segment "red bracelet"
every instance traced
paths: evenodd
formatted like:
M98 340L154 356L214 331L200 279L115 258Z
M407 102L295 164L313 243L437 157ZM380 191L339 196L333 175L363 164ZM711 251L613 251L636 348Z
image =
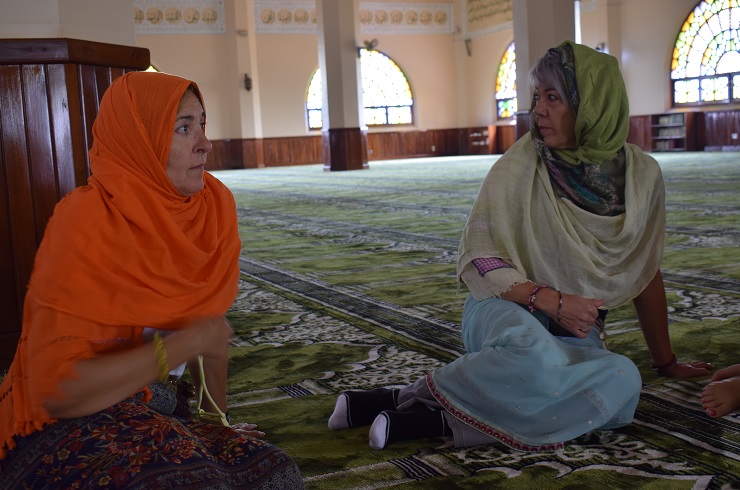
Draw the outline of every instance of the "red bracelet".
M542 289L547 288L550 286L542 285L537 285L530 294L528 298L528 301L527 306L530 312L533 313L537 310L536 309L534 305L534 301L536 300L536 294Z
M653 370L657 371L661 371L669 368L676 364L677 364L677 358L675 354L676 353L672 353L672 356L671 360L667 363L663 365L657 367L654 363L650 363Z

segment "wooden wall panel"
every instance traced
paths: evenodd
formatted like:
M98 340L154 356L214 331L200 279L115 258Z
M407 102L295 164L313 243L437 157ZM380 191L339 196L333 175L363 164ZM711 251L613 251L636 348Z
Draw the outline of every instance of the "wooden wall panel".
M242 140L227 139L229 140L216 140L212 141L213 147L207 158L208 166L209 170L223 170L244 168L243 163L244 157L242 151Z
M323 143L322 136L318 135L317 136L272 138L266 138L262 139L263 156L264 165L268 167L293 165L312 164L316 164L323 163Z
M735 149L740 145L740 139L732 139L732 133L740 133L740 109L721 111L699 111L688 113L687 124L687 148L692 151ZM651 135L651 115L646 115L630 116L629 132L627 141L637 145L644 151L651 151L652 146Z
M460 128L419 131L397 131L367 133L368 161L403 158L500 153L504 153L516 140L515 125L468 128ZM208 157L207 170L219 170L313 164L323 163L323 140L321 135L278 138L212 140L213 149ZM483 141L487 144L476 144Z
M530 131L530 110L524 110L516 113L515 132L515 140L520 138L526 134Z
M631 116L629 122L629 128L627 142L638 146L644 151L651 151L652 144L651 133L651 119L650 115L644 115L640 116Z
M0 324L0 348L5 344L12 343L13 335L19 331L23 294L25 287L24 279L28 279L32 267L33 255L26 252L36 248L36 231L34 223L30 167L24 163L29 160L29 151L26 139L24 101L20 66L0 66L0 144L2 163L3 190L7 192L4 196L4 212L0 223L2 236L7 237L6 245L7 249L3 255L3 291L0 295L3 307L2 324Z
M517 132L524 131L525 123L512 125L443 129L420 131L391 131L367 133L368 161L387 159L482 154L503 154L522 136ZM321 135L277 138L230 140L213 140L214 148L208 164L208 170L268 167L322 163L323 153ZM690 148L700 151L706 146L715 145L715 149L730 146L737 146L739 140L731 140L731 134L740 131L740 111L718 111L693 114L691 130L692 135ZM630 116L628 142L635 144L645 151L650 151L651 145L650 115ZM479 144L487 139L487 145ZM528 119L528 112L522 115Z
M265 167L264 156L262 151L263 143L262 139L229 139L227 140L211 140L213 147L212 151L208 154L207 165L207 170L222 170Z
M493 135L491 143L490 153L501 154L505 153L517 140L517 135L516 133L517 129L515 125L502 125L496 126L489 127L489 133Z
M127 71L146 69L149 65L149 54L147 49L68 39L16 39L0 41L0 258L0 366L2 370L10 364L21 329L22 306L37 247L56 203L73 188L86 182L89 171L87 152L92 143L92 124L97 114L100 100L111 81Z
M367 133L356 126L356 128L333 128L326 131L322 131L322 153L324 170L329 171L336 171L359 170L368 168L368 162Z
M32 183L35 238L34 249L39 245L45 226L53 211L55 205L59 198L57 190L57 179L54 158L51 123L49 115L49 103L46 87L46 73L43 65L24 65L21 70L23 83L23 92L25 112L25 127L28 151L27 160Z
M47 79L49 98L49 109L56 160L57 190L57 197L61 198L76 187L85 183L89 172L86 133L87 129L82 118L82 109L81 92L75 89L78 79L76 66L68 63L63 65L47 65ZM70 124L70 121L78 121L82 124Z
M265 167L264 158L263 143L261 139L253 139L251 140L246 140L242 141L242 153L244 160L244 168L261 168Z
M434 150L429 156L455 156L461 154L460 142L464 134L468 134L465 130L456 128L454 129L444 129L431 131L433 135Z
M426 156L434 154L432 148L435 144L435 135L436 131L395 131L391 132L384 132L368 133L368 160L379 160L399 158L409 158L421 156Z
M697 130L697 139L701 139L701 147L717 150L727 147L733 147L737 150L740 145L740 110L728 111L705 112L703 124ZM731 138L733 134L737 135L735 139Z
M471 144L471 134L479 133L489 128L453 128L422 131L397 131L368 133L368 142L369 160L376 160L438 156L452 156L465 154L486 153L487 149Z
M519 116L525 120L513 125L429 130L425 131L394 131L367 133L368 161L433 156L449 156L479 154L503 154L527 131L529 114L525 112ZM322 136L302 136L297 137L233 140L213 140L214 149L209 159L209 170L313 164L323 162ZM731 140L731 134L740 131L740 110L697 113L693 119L691 148L701 151L705 146L717 149L731 145L740 145L740 140ZM628 142L635 144L645 151L650 151L651 143L650 115L630 116ZM487 140L484 131L488 131L487 145L475 144Z

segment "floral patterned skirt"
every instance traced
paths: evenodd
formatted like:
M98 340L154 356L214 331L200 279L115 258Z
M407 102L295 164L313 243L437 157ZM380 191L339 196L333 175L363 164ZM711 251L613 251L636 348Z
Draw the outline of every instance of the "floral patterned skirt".
M101 412L85 417L57 421L24 438L16 438L17 445L0 463L0 489L126 488L131 489L231 489L238 488L303 489L304 485L298 468L286 453L264 441L250 437L233 429L161 414L136 398L130 398Z

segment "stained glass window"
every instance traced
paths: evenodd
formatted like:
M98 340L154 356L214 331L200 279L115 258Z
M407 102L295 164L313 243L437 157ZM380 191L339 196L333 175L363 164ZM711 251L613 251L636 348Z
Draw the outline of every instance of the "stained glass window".
M360 52L360 56L364 112L363 113L364 121L367 126L374 126L412 124L413 120L413 96L407 78L398 65L384 54L376 50L367 50L363 48ZM322 115L322 95L323 91L320 68L314 72L309 85L306 102L308 129L319 129L323 126Z
M681 28L674 47L671 65L671 77L673 81L674 105L701 104L736 103L740 101L740 0L705 0L699 2L689 15Z
M498 119L505 119L514 117L517 111L516 73L515 46L514 42L511 42L501 59L498 69L496 80L495 97Z
M307 117L308 127L311 129L318 129L322 127L322 95L323 93L320 69L319 67L314 73L310 81L307 96L307 100L306 104L307 110Z

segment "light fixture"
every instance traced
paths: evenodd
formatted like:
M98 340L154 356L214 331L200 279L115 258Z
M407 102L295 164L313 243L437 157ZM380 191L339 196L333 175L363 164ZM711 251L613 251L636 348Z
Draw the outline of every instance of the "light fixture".
M373 38L373 39L368 41L368 40L363 41L364 46L360 47L357 47L357 52L359 58L361 55L361 50L364 49L368 51L372 51L375 50L379 42L377 38Z
M244 87L247 91L251 91L252 87L252 80L247 73L244 76Z

